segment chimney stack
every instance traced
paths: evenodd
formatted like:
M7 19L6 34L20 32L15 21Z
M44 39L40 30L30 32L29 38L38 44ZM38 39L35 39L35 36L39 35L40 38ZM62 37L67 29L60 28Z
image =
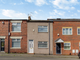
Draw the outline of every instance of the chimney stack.
M28 20L31 20L31 16L28 16Z
M61 20L61 18L57 18L57 20Z

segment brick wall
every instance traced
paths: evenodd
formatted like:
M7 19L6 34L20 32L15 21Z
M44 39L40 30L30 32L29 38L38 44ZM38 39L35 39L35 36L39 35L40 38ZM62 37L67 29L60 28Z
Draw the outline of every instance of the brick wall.
M64 22L59 21L61 22L55 22L57 21L53 22L53 54L56 54L56 45L55 40L59 38L61 38L61 39L65 41L63 42L71 42L71 50L64 50L64 44L62 42L61 47L61 53L64 54L68 54L68 56L71 52L72 55L77 55L75 54L77 53L73 54L72 51L74 48L76 50L77 48L80 52L79 48L80 36L80 35L77 35L77 27L80 27L80 22L69 22L71 21L67 22L68 21ZM72 27L72 35L62 35L62 27ZM57 36L57 33L59 33L59 36Z
M1 20L0 23L0 36L7 36L8 34L8 21L4 21L4 25Z
M21 49L10 49L10 53L11 52L18 53L26 53L27 51L27 22L26 21L22 21L21 26L21 32L11 32L12 30L12 23L10 21L10 30L11 36L22 36L21 43ZM10 48L12 47L12 39L10 39Z
M5 40L5 52L8 52L8 21L1 21L0 22L0 36L5 36L6 37ZM3 24L2 22L3 22L5 23Z

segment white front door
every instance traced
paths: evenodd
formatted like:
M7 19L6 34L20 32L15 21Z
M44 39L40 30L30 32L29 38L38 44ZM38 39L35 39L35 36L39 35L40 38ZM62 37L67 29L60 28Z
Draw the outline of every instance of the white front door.
M34 52L34 47L33 49L34 44L33 40L29 40L29 53L34 53L33 50Z

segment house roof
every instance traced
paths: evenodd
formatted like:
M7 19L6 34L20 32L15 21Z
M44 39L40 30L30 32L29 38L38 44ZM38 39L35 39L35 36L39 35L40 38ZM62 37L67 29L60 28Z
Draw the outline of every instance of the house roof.
M0 19L1 20L15 20L13 21L20 20L28 20L26 19Z
M80 19L64 19L59 18L55 19L47 19L47 20L55 22L53 21L65 21L63 22L68 21L75 21L73 22L78 21L80 21Z
M53 19L41 20L33 20L21 19L0 19L1 20L15 20L13 21L19 20L17 21L26 20L28 22L48 22L61 21L75 21L73 22L78 21L80 21L80 19L64 19L56 18L58 19Z
M29 20L26 22L52 22L54 21L44 20Z
M55 43L63 43L64 41L60 38L59 38L55 40Z
M4 20L5 22L5 20L12 21L19 21L24 20L28 22L51 22L53 21L43 20L33 20L21 19L0 19L0 20Z

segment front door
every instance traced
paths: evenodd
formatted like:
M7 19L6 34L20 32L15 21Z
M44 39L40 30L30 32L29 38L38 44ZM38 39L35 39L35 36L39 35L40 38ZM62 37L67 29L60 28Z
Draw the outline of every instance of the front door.
M61 54L61 43L56 43L56 54Z
M0 51L4 51L5 49L5 40L4 39L0 39Z
M33 40L29 40L29 53L34 53L34 47L33 49L34 44Z

